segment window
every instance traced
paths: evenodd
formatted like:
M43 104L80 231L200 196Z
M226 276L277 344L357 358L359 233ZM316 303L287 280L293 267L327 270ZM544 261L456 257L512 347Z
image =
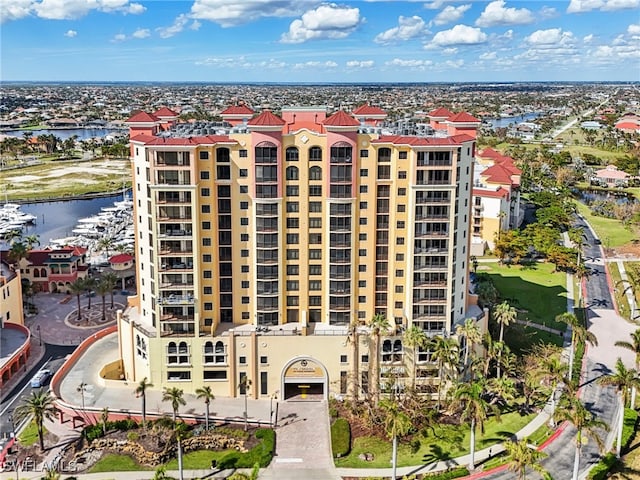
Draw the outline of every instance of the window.
M206 287L203 287L203 294L208 295L212 294L212 287L208 286L204 286Z
M167 356L167 364L190 364L190 358L189 347L187 343L183 341L178 343L173 341L168 343L166 348Z
M367 255L367 250L365 249L359 249L359 256L362 257L366 257Z
M242 233L240 236L240 240L244 242L250 241L249 240L249 234L245 233Z
M227 380L227 373L224 369L219 371L203 371L203 380Z
M401 270L399 269L395 271L395 276L398 278L404 277L404 270Z
M321 228L322 226L322 219L318 217L312 217L310 218L309 219L309 228Z
M243 210L247 210L248 208L248 202L244 201L240 202L240 209Z
M201 171L200 174L200 179L204 180L208 180L210 177L209 171Z
M247 158L248 154L248 151L246 149L243 149L239 150L239 157L242 158Z
M230 170L230 166L226 165L220 165L216 166L216 173L217 179L222 180L230 180L231 176Z
M361 150L360 151L360 157L363 158L368 158L368 150L363 150L365 149Z
M309 258L311 259L320 260L322 256L322 251L319 249L310 249L309 252Z
M244 280L242 281L241 282L241 288L249 288L250 284L249 281Z
M247 265L242 265L241 268L241 273L249 273L249 266Z
M321 296L309 296L309 305L312 306L321 306Z
M322 196L322 186L318 185L313 185L309 186L309 196L314 197L318 197Z
M321 161L322 159L322 150L320 147L314 146L309 149L309 161Z
M247 249L242 249L241 252L241 257L245 258L249 257L249 250Z
M405 222L403 221L397 221L397 223L396 227L399 229L404 229L405 227Z
M365 217L361 217L359 220L359 225L367 225L367 218Z
M230 161L230 152L228 148L218 148L216 151L216 162L221 163L229 163Z
M343 364L347 363L347 355L340 355L340 363L344 363Z
M297 148L295 147L288 147L286 150L285 154L286 158L286 161L298 161L299 159L299 152Z
M322 234L317 233L313 233L309 234L309 243L312 244L321 244L322 242Z
M389 179L391 178L390 174L391 170L389 165L379 165L378 168L378 179Z
M367 177L368 175L368 169L360 169L360 176L363 177Z
M361 194L368 193L368 185L360 185L359 190Z
M212 261L212 256L209 254L203 254L203 262L205 262L207 263Z
M309 290L312 291L317 291L321 290L321 281L319 280L310 280L309 283Z
M287 296L287 306L298 306L299 304L299 297L297 296Z
M298 244L299 242L299 234L295 234L291 233L286 235L286 240L287 244Z
M309 202L309 212L316 213L321 213L322 211L322 203L320 202Z
M398 154L398 158L401 159L407 159L407 152L405 151L400 151Z
M260 372L260 394L263 395L267 395L268 393L268 372Z
M398 188L398 193L397 191L398 196L405 196L406 194L406 188Z
M397 212L405 212L406 210L406 205L402 204L398 204L400 205L397 205Z
M323 274L322 273L322 269L321 265L310 265L309 268L309 275L315 276Z
M202 238L202 245L205 246L211 246L211 238L204 237L206 238Z
M248 177L248 169L239 169L239 177Z
M247 226L249 224L249 220L248 217L241 217L240 222L241 225L243 226Z
M366 280L359 280L358 283L358 287L361 288L366 288Z
M290 213L293 212L299 212L299 202L286 202L286 211Z
M239 356L239 364L244 365L246 365L247 361L247 360L246 356Z
M208 188L202 188L201 191L201 196L206 197L210 196L210 189Z
M309 173L309 180L322 180L322 170L319 166L314 166L310 168Z
M286 196L292 197L296 197L299 196L299 186L295 185L294 186L288 185L286 187Z
M250 298L247 296L242 296L241 299L241 303L244 304L249 304L250 302Z
M405 171L399 171L398 174L398 178L401 179L406 179L407 177L407 172Z
M202 160L208 160L209 158L209 152L205 151L200 151L199 154L199 159Z
M367 209L368 205L369 204L365 201L361 202L360 203L360 209L363 210Z
M286 286L288 291L298 291L299 289L299 281L295 280L289 280L286 282Z
M288 260L299 259L299 250L297 249L287 249L286 252L286 256Z
M286 221L286 227L291 229L295 229L299 228L299 218L295 217L296 218L287 218Z
M170 381L189 381L191 378L191 372L189 371L169 371L171 372L167 372L167 380Z
M286 168L286 179L289 180L299 180L299 171L297 167L293 166L290 166Z
M299 275L299 266L297 265L287 265L286 270L286 274L290 276L295 276Z
M268 357L266 356L260 356L260 364L264 365L268 364Z
M244 194L248 193L248 186L246 185L241 185L239 188L239 192L242 194Z
M207 214L210 213L210 205L201 205L201 211L203 214Z

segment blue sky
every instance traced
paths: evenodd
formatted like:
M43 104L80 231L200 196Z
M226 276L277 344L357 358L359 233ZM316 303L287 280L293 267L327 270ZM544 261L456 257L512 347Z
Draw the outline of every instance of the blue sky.
M332 3L309 0L192 0L188 1L138 0L4 0L0 1L1 81L176 81L223 82L373 82L640 81L640 0L492 1L458 0L405 1L349 1Z

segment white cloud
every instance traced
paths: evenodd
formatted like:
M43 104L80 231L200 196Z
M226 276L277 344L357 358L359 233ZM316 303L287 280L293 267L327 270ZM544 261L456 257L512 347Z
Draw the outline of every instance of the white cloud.
M424 70L428 67L432 66L433 62L429 60L415 59L404 59L394 58L393 60L385 62L385 66L404 68L415 70Z
M32 10L32 0L14 0L12 1L4 1L0 2L0 23L18 19L28 16Z
M442 51L443 54L448 55L454 55L458 52L458 48L456 47L447 47L449 48L444 48Z
M121 42L125 41L127 37L126 36L125 34L116 34L112 40L112 42L116 43L117 42Z
M635 9L640 8L640 0L572 0L567 8L567 13L582 13L597 10L610 11L628 9Z
M505 7L505 0L495 0L487 5L485 9L475 23L476 26L483 27L490 27L502 25L515 25L528 24L534 22L534 17L530 10L525 8L519 9Z
M77 31L73 30L68 30L68 31L64 33L64 36L69 38L73 38L77 36Z
M479 58L482 60L493 60L497 58L497 53L494 51L490 52L486 52L480 55Z
M132 35L132 37L139 39L148 38L151 34L151 33L149 29L145 29L141 28L135 31Z
M447 68L456 69L462 68L464 65L464 61L463 59L460 59L456 60L448 60L444 62L444 64Z
M509 40L513 39L514 33L512 29L508 29L501 37L508 40Z
M180 14L174 21L172 25L168 27L162 27L156 28L161 38L168 38L172 37L181 32L186 28L196 30L200 27L200 23L191 19L188 15L184 14ZM189 22L192 22L190 27Z
M303 63L297 63L293 65L293 68L297 70L301 70L309 68L315 69L320 68L328 68L332 69L338 67L337 63L333 61L327 61L323 62L319 61L308 61Z
M449 5L447 6L440 12L436 16L433 21L433 24L438 25L442 25L456 22L462 18L465 12L471 8L471 4L467 4L456 7Z
M583 37L583 41L586 45L586 43L591 43L593 41L594 37L594 35L592 34L586 35L588 36Z
M379 34L374 38L374 42L381 44L386 44L398 41L405 41L413 38L420 37L428 33L425 22L421 17L417 16L408 17L400 16L398 20L398 26L387 30Z
M446 3L456 1L454 0L432 0L432 1L425 4L424 7L428 9L439 9L443 7Z
M49 19L63 20L76 19L84 16L93 10L110 13L117 12L127 14L141 14L147 9L139 3L130 3L129 0L94 0L90 1L82 0L43 0L39 2L34 0L32 2L32 8L38 17Z
M536 15L538 16L545 19L555 18L559 16L559 14L555 8L546 6L543 6Z
M373 60L366 60L362 61L356 60L346 61L346 67L352 69L368 69L373 67L375 63Z
M281 43L302 43L309 40L327 38L344 38L354 31L363 20L360 16L360 10L357 8L344 7L333 4L324 4L315 9L305 12L300 19L294 20L289 27L289 31L281 36Z
M637 36L640 35L640 24L632 24L628 26L627 31L628 34L633 36Z
M525 39L528 43L535 46L546 45L565 45L569 43L573 43L575 39L572 32L564 31L560 28L554 28L556 29L538 30L527 37Z
M450 29L436 33L432 39L431 46L441 47L445 47L457 45L470 45L483 43L487 41L487 35L478 28L471 27L463 24L459 24Z
M229 27L251 22L264 17L293 17L301 14L313 4L308 0L238 0L234 1L226 0L196 0L191 8L191 17L203 20L208 20L219 24L224 27Z

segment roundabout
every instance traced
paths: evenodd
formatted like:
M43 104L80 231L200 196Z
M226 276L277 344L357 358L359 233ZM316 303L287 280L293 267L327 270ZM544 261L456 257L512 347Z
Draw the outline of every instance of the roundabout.
M88 302L86 304L82 304L79 313L77 307L67 314L64 320L65 325L77 329L85 329L102 328L115 322L116 318L116 312L125 308L122 303L114 302L112 308L110 302L105 303L103 313L103 306L101 302L96 302L91 304L91 309Z

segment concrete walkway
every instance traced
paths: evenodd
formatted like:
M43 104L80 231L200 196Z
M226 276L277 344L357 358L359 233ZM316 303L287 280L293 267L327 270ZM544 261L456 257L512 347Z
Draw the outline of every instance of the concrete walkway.
M622 288L627 300L627 303L631 311L630 317L634 322L640 314L635 300L633 286L629 281L627 273L624 265L624 261L619 259L615 261L617 266L620 273L622 286L620 287ZM614 289L621 288L617 285L614 285ZM618 306L620 310L622 306Z

